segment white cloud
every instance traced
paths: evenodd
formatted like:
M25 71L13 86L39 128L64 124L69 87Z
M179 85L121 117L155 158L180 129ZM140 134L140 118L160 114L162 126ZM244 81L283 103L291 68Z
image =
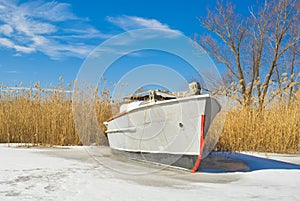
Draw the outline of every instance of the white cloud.
M157 20L153 19L147 19L139 17L133 16L129 16L126 15L122 16L114 17L108 16L107 19L108 21L120 27L125 30L135 29L140 28L161 28L166 29L170 28L167 25L163 24Z
M27 53L31 53L36 51L35 48L31 47L21 46L23 45L18 45L14 44L14 42L6 38L0 38L0 46L12 49L14 49L19 52Z
M53 1L49 2L37 1L33 1L22 4L21 8L27 12L30 12L32 16L49 20L55 22L70 20L78 20L79 18L74 15L70 10L70 5L66 3L60 3ZM32 8L36 8L33 11Z
M51 36L52 38L63 39L71 39L69 38L77 39L81 39L98 38L109 38L113 36L114 35L106 34L102 33L96 29L92 27L87 27L82 29L78 29L68 28L63 30L66 32L71 34L67 34L58 36Z
M6 38L0 38L0 45L5 47L12 48L13 48L14 45L13 42Z
M150 19L134 16L130 16L124 15L122 16L114 17L108 16L106 17L107 21L108 21L121 28L124 30L128 31L129 30L143 28L153 28L163 30L166 32L168 32L171 34L180 34L182 33L178 30L171 29L167 24L164 24L159 21L155 19Z
M41 36L35 36L30 39L34 42L34 44L35 46L44 45L49 42L48 41L46 38L47 37Z
M27 53L31 53L36 51L36 49L32 47L27 47L18 45L14 45L14 49L19 52Z
M86 39L103 39L109 37L109 35L103 34L92 26L88 24L86 20L81 19L71 12L69 4L56 2L57 1L46 2L42 0L35 0L22 3L16 0L0 0L0 46L7 48L13 49L16 51L16 55L36 52L40 52L54 59L59 59L66 56L83 58L94 48ZM64 26L59 25L61 22Z
M7 24L3 24L5 25L1 25L0 28L0 33L1 33L7 36L11 35L12 31L13 33L13 28L9 25Z

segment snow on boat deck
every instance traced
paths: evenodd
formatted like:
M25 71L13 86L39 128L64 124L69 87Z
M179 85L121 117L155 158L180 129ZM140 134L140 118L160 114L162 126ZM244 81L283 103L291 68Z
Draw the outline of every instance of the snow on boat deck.
M300 200L300 155L288 155L253 153L213 153L210 159L202 162L199 172L194 174L184 171L131 160L127 158L119 158L111 155L109 147L78 147L56 148L17 148L2 144L0 148L0 200L8 201L15 200L21 201L34 200L73 200L128 200L132 201L147 200L224 200Z

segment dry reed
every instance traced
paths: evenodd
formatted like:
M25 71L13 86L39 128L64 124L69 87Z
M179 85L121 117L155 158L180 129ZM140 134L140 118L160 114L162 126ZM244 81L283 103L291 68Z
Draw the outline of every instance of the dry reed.
M263 152L286 153L297 153L300 149L300 91L299 91L296 99L288 105L277 103L274 102L270 107L262 111L256 108L246 107L238 108L230 110L227 114L223 132L221 137L217 145L217 149L224 151L258 151Z
M73 116L70 92L71 85L68 85L66 90L61 83L58 87L52 87L51 90L45 90L39 87L38 83L33 87L25 89L21 87L17 89L1 86L2 90L0 92L0 143L22 143L34 145L78 145L82 144L79 136L76 131ZM107 103L96 100L95 104L99 113L98 118L101 123L110 116L110 107ZM87 118L81 123L88 125L89 121ZM101 125L102 130L106 129ZM85 115L85 112L80 115ZM97 142L96 143L101 144L101 142Z

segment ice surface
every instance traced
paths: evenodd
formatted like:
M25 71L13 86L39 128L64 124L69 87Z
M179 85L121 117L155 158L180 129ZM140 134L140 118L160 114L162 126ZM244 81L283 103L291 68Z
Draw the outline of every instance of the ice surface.
M214 166L202 164L202 172L192 174L186 171L130 160L126 158L118 158L110 154L110 149L106 147L83 147L31 148L19 148L2 144L0 148L0 201L24 201L51 200L56 201L61 200L65 201L114 200L119 201L126 200L130 201L149 200L191 200L274 200L300 200L300 155L287 155L252 153L237 154L225 153L215 153L218 159ZM231 167L240 164L246 165L248 169L235 170Z

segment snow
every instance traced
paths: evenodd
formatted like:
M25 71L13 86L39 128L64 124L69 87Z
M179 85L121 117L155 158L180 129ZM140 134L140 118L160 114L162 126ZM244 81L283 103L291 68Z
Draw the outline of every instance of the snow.
M220 165L216 167L203 166L200 172L193 174L182 170L129 160L128 158L118 158L110 153L110 149L106 147L66 147L44 148L22 148L1 144L0 149L0 201L21 201L54 200L72 201L83 200L87 201L98 200L136 201L145 200L169 200L173 201L180 200L271 200L300 200L300 155L289 155L254 153L242 153L238 154L226 153L216 153L215 156L224 158L218 163L228 163L234 166L245 163L249 169L234 170L229 166Z

